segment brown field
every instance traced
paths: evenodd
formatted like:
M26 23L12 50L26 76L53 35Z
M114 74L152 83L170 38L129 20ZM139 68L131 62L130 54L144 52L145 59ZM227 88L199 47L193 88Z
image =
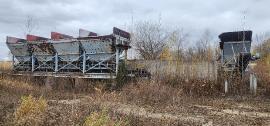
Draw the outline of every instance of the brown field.
M87 83L93 86L85 85L77 85L72 82L72 80L56 80L63 83L54 84L49 86L40 86L40 84L30 83L27 81L34 82L41 79L29 78L18 78L11 81L9 77L3 76L0 82L0 125L12 125L19 124L16 121L15 114L22 101L20 97L32 95L35 98L43 97L46 101L48 105L45 111L39 119L33 119L27 123L19 122L19 123L33 125L33 124L44 125L84 125L86 118L94 112L98 112L104 109L108 110L108 116L112 119L124 118L128 120L128 125L136 126L139 125L268 125L270 122L270 106L269 108L270 101L267 97L260 95L261 96L241 95L227 96L208 94L204 92L200 92L195 89L186 94L185 91L181 86L177 87L173 87L162 82L142 80L131 83L125 86L119 91L106 91L105 86L101 84L106 82L89 82ZM198 93L206 95L201 97ZM78 84L82 80L77 80Z
M183 81L176 81L179 83L172 85L168 84L168 81L148 80L139 80L130 82L119 90L110 89L107 85L111 82L92 81L90 80L77 80L45 78L23 77L10 77L6 75L2 75L0 82L0 125L90 125L94 125L90 122L100 122L95 125L114 125L115 124L136 126L145 125L224 125L268 125L270 122L270 101L266 96L259 93L255 96L246 94L224 96L223 94L211 89L211 86L216 84L210 81L199 80L187 82ZM32 99L25 100L25 96L31 95ZM51 84L45 84L48 82L56 82ZM99 113L107 110L102 114ZM194 87L187 87L190 85ZM43 98L38 100L41 96Z

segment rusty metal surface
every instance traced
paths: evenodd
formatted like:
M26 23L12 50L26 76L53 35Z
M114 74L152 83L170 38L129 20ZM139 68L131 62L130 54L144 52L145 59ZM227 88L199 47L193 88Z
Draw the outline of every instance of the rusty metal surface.
M32 42L28 42L28 44L29 48L32 53L38 60L38 61L42 61L40 62L51 60L53 56L54 56L56 52L52 44L53 43L50 43L42 41L30 41Z
M31 51L32 51L34 55L46 55L46 54L50 55L55 54L55 50L52 44L53 43L40 42L37 42L33 43L28 43L29 46Z

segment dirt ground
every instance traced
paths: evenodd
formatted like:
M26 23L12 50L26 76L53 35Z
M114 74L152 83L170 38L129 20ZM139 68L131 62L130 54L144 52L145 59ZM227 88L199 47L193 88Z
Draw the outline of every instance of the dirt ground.
M43 96L47 101L49 105L43 125L83 125L86 116L95 111L99 111L103 108L109 109L113 116L116 115L123 115L129 117L129 124L133 126L148 125L202 125L206 126L217 125L270 125L270 101L267 97L259 96L222 96L196 97L184 95L180 89L174 89L162 86L155 86L151 84L131 84L125 87L120 91L103 91L99 88L95 87L91 90L81 92L70 90L49 90L45 87L30 85L21 81L10 81L6 79L1 79L0 84L0 125L13 125L14 112L19 104L21 96L26 96L30 94L36 97Z

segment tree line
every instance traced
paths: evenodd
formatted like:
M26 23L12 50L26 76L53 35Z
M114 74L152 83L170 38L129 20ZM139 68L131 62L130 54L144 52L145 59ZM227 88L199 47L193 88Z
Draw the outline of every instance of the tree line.
M206 29L199 35L197 39L193 40L192 39L189 33L182 28L167 28L163 26L160 20L157 21L140 21L135 24L131 33L132 35L132 46L136 49L138 54L141 59L150 60L166 60L189 61L213 61L217 60L220 54L219 46L219 42L213 38L217 38L217 36L213 36L210 30ZM260 33L262 34L257 34L253 35L252 54L258 53L262 57L267 57L270 53L270 34L264 33Z
M206 61L213 61L216 57L217 51L217 47L213 46L214 40L210 30L205 30L200 36L198 40L192 41L190 39L190 34L182 28L173 28L171 29L164 27L160 21L142 21L136 23L131 33L132 35L132 45L137 51L140 57L141 58L147 60L158 60L156 59L165 60L190 61L190 60L195 61L195 60ZM187 43L194 43L190 44Z

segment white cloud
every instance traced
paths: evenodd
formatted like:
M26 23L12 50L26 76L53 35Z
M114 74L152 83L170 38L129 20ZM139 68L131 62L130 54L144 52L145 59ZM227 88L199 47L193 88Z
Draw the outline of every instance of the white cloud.
M162 17L162 22L166 25L178 26L183 27L186 31L191 32L193 39L199 36L201 32L206 29L210 29L216 37L220 33L225 31L242 30L242 24L243 11L246 11L246 27L252 29L256 33L268 32L270 29L266 26L270 26L270 17L268 13L270 10L269 6L270 1L266 0L228 0L224 1L212 0L199 0L195 1L187 0L149 0L145 1L131 0L82 0L78 1L72 0L19 0L0 0L0 41L1 53L0 57L5 57L8 50L4 44L6 35L10 35L14 36L23 37L23 32L22 27L26 17L29 15L34 17L37 21L39 25L39 29L34 32L37 34L43 36L48 37L51 31L57 31L77 36L79 28L85 28L103 34L111 32L113 26L124 28L131 23L131 18L133 14L134 21L147 20L156 20L161 13Z

